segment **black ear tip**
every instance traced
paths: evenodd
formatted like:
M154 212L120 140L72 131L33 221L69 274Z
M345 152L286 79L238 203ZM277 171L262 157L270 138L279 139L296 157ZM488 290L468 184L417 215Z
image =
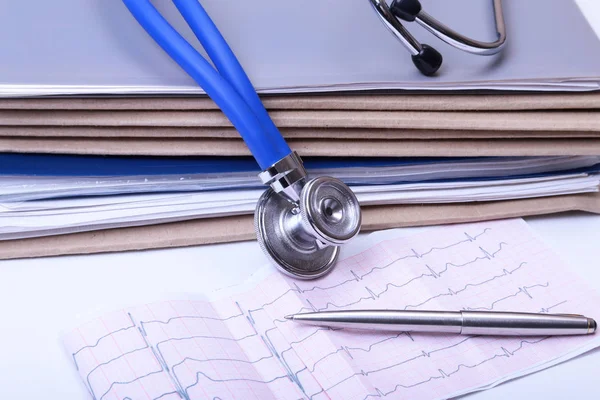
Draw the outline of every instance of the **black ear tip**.
M436 50L432 47L431 47L423 43L422 48L419 54L412 56L413 62L419 71L423 74L427 76L432 76L438 71L441 66L443 62L443 58L441 54Z
M393 0L390 6L390 10L396 17L404 20L410 22L414 21L416 17L422 9L422 7L419 0Z

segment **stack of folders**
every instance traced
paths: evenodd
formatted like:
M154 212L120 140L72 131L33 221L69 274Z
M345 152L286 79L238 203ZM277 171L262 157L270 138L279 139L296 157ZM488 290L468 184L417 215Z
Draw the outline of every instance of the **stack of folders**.
M546 0L503 0L509 41L501 57L477 57L442 46L446 63L436 78L425 78L416 72L405 52L374 15L367 0L350 0L345 7L326 12L327 2L308 0L300 3L259 0L231 7L221 1L203 2L253 80L269 112L292 148L301 155L311 176L330 175L348 183L364 207L363 230L472 221L579 210L600 213L600 65L600 41L574 0L554 1L549 8ZM264 189L256 176L260 171L235 129L209 98L148 38L119 1L108 2L100 15L95 0L62 0L37 7L39 23L18 23L33 16L24 1L15 4L0 33L18 34L27 43L1 42L0 121L0 259L182 246L253 239L253 208ZM491 1L427 0L428 11L476 38L494 39ZM169 2L154 2L178 29L186 29ZM427 43L433 38L416 26L413 34ZM46 33L48 23L71 28ZM558 29L555 20L570 20L569 29ZM18 56L26 46L34 60ZM272 20L273 12L295 17ZM86 35L72 35L79 28ZM270 24L255 23L269 18Z

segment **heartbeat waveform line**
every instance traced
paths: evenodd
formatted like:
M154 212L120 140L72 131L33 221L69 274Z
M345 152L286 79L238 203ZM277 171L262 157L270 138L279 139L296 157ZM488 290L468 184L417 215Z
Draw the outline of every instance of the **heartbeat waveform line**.
M432 354L453 348L470 340L481 337L480 335L470 336L453 345L440 348L428 352L424 351L419 355L395 364L366 372L356 373L350 376L323 391L327 391L332 389L342 383L357 376L362 375L367 376L372 373L379 372L393 368L416 360L422 357L430 357ZM374 343L369 346L369 351L376 345L389 340L397 338L403 334L409 334L405 332L400 334L390 337ZM316 364L323 359L346 349L342 347L333 352L326 355L315 363L312 370L308 369L310 373L314 372ZM567 302L563 301L545 309L547 310L552 309ZM506 353L513 355L516 351L511 352L502 347L501 349ZM323 392L318 392L311 396L312 398ZM538 343L536 342L524 341L520 344L524 342L531 343ZM547 337L539 341L541 341L550 338ZM366 351L361 348L355 349ZM425 381L424 383L429 381Z
M80 352L86 349L93 348L99 345L100 341L119 332L126 331L130 329L135 328L135 324L132 319L131 314L127 313L131 321L131 325L126 327L121 328L114 331L109 332L106 334L99 337L94 344L84 346L72 353L73 360L77 369L79 369L76 357Z
M182 398L178 391L174 391L172 392L165 393L160 396L153 399L154 400L159 400L167 396L173 395L174 394L178 396L180 398Z
M425 352L415 358L414 359L426 356L429 356L434 353L442 350L445 348L441 348L429 352ZM464 340L464 341L472 339L474 337L469 337ZM551 307L556 307L556 306L561 304L565 302L563 302L553 306ZM205 374L202 375L206 376L209 380L211 378ZM286 376L282 376L277 378L278 379L284 378ZM115 382L118 384L125 384L122 382ZM389 370L390 366L383 368ZM301 370L297 372L298 374L304 370ZM370 371L369 373L374 373L374 371ZM515 350L511 352L514 354ZM326 389L330 391L331 388ZM173 394L177 392L171 392ZM160 372L161 371L157 371L156 373ZM313 398L316 394L312 396ZM142 378L144 377L140 377L140 379ZM406 360L405 362L402 363L406 363ZM191 387L190 385L188 388ZM506 349L503 350L506 351ZM363 349L358 349L361 350ZM379 369L382 370L384 369ZM112 385L111 388L112 390Z
M422 257L431 253L434 251L446 250L459 244L476 241L477 239L485 234L489 231L491 231L491 228L485 228L482 232L474 236L470 236L467 232L464 232L464 235L468 238L466 239L458 242L447 246L441 247L433 247L428 251L420 254L419 257Z
M552 309L562 305L566 303L567 303L566 299L565 301L563 301L546 308L541 308L540 313L549 313Z
M455 348L479 336L470 336L463 339L458 342L451 345L442 347L428 352L423 351L422 353L418 355L390 365L373 370L367 371L363 371L355 373L337 382L326 389L325 388L325 392L331 390L336 387L355 377L360 376L368 376L371 374L387 370L412 362L416 360L424 357L428 357L432 354ZM322 392L318 392L311 396L311 398L321 393Z
M308 369L308 365L298 371L292 372L285 358L284 352L293 350L293 344L299 344L303 342L321 331L328 331L332 329L328 328L319 328L309 335L302 339L290 343L290 347L280 353L282 360L285 365L284 369L288 370L294 376L286 375L282 375L275 378L271 381L282 379L287 377L289 379L293 382L300 380L300 374ZM199 383L199 374L214 382L223 383L237 381L244 381L245 379L238 378L226 379L216 379L212 378L207 374L201 371L198 371L196 377L196 382L183 390L189 395L188 389ZM359 348L346 348L349 350L368 351L375 345L382 343L387 339L376 342L371 345L368 350L366 350ZM261 359L253 361L242 361L250 364L254 364L264 359L269 359L274 357L272 356L268 357L262 357ZM404 335L411 337L408 333L401 333L393 337L395 338ZM247 380L256 383L268 383L270 382L254 380ZM175 370L175 367L183 363L180 362L172 366L171 369ZM313 365L313 372L316 364L322 360L320 360ZM300 384L300 388L303 392L304 390ZM231 359L223 361L232 361ZM327 357L323 357L324 360Z
M266 345L269 349L273 355L277 357L277 361L291 381L298 387L300 391L306 395L305 390L297 374L295 374L289 364L282 355L280 355L276 347L269 338L265 336L263 339Z
M141 328L137 326L133 316L128 312L127 314L134 328L137 328L137 332L145 343L145 347L140 348L124 352L118 356L97 365L86 374L86 381L91 395L94 400L96 399L95 392L90 379L92 373L103 366L125 357L130 354L147 349L152 351L152 355L157 363L161 367L160 371L153 372L139 377L130 382L112 382L109 388L99 399L102 400L105 395L111 391L115 384L129 384L135 382L140 379L162 372L165 372L165 364L159 359L143 333ZM176 376L173 383L175 389L180 386ZM101 336L101 338L109 337L112 333ZM172 378L167 369L167 375ZM130 328L118 330L119 331L131 329ZM99 341L97 341L95 345L98 345Z
M86 381L91 392L93 398L95 399L95 393L92 386L91 381L91 375L97 370L103 366L120 359L125 357L130 354L143 350L145 350L149 348L150 347L146 346L145 347L126 352L105 362L98 364L92 369L88 372L86 377Z
M388 283L382 291L376 294L366 287L365 287L369 293L369 296L359 298L359 299L345 304L339 305L332 302L327 302L323 307L317 308L317 311L323 311L327 310L331 307L339 309L358 304L366 300L376 300L391 289L400 289L418 280L428 277L436 278L436 272L424 273L401 284ZM480 260L489 258L476 257L475 259L460 265L456 265L449 263L446 264L446 269L450 265L457 267L463 267L475 263ZM431 267L427 266L428 271L431 271ZM501 250L497 250L494 254L496 254ZM503 249L501 245L499 249ZM523 264L517 268L518 270ZM432 300L433 298L428 299ZM436 297L442 296L440 295Z
M394 393L401 388L408 389L428 383L433 380L449 378L459 372L462 368L471 369L476 368L486 363L498 358L503 357L509 358L519 351L523 349L525 343L534 345L550 338L545 336L544 338L537 340L522 340L517 348L509 352L501 346L502 354L495 354L491 357L485 359L478 363L472 365L460 364L452 371L447 373L440 369L440 375L436 376L432 376L427 379L410 385L398 384L391 391L383 392L376 388L378 394L369 394L363 398L365 400L372 398L379 398L386 397Z
M167 325L174 320L189 319L211 320L221 322L225 322L244 315L241 311L239 314L235 314L228 317L222 318L210 317L197 315L197 316L192 315L188 316L187 315L172 317L165 321L159 320L154 320L140 321L140 325L142 326L150 324L158 324Z
M447 249L461 244L474 241L493 229L490 228L485 228L482 232L474 236L471 236L465 232L467 239L459 241L444 247L432 247L427 252L420 254L416 253L396 258L384 266L374 267L360 276L351 271L350 272L354 277L330 286L324 287L318 286L314 286L308 289L300 289L296 283L296 289L289 289L272 300L255 309L249 309L247 313L251 316L253 312L261 311L266 307L273 304L288 294L293 293L298 293L300 294L317 290L328 290L339 287L351 282L355 282L363 279L367 276L377 271L383 270L390 267L397 262L410 258L420 258L424 255L428 255L437 250ZM500 251L502 248L502 243L500 246Z
M433 247L425 253L419 254L413 249L413 254L397 258L385 265L378 267L374 267L367 272L361 275L354 274L355 278L331 286L325 287L315 286L309 289L299 290L301 294L319 289L320 290L329 290L353 281L359 281L373 273L388 268L397 262L410 258L421 258L425 255L431 254L432 252L451 248L466 242L472 242L492 229L486 228L483 232L471 238L465 231L465 235L469 237L468 239L453 243L444 247Z
M281 358L285 360L285 353L289 351L294 351L293 345L295 344L299 344L309 339L315 335L322 331L327 331L331 329L324 327L326 328L319 328L317 329L309 335L308 335L304 338L303 339L288 343L289 347L281 351L280 356L281 354Z
M247 364L254 364L268 359L272 359L274 357L272 353L271 355L267 356L263 356L257 359L252 361L248 360L229 358L213 358L199 359L192 357L186 357L181 361L171 366L171 369L174 370L183 364L188 361L194 361L199 363L222 362L237 362Z
M277 356L278 360L282 366L287 372L288 376L292 382L294 382L306 397L307 395L300 379L299 374L308 368L304 362L300 358L297 354L294 348L294 344L299 344L309 339L314 336L320 332L325 331L332 331L336 329L328 327L319 327L314 331L310 334L299 340L290 342L288 344L289 347L285 349L279 353L278 351L272 343L272 341L267 336L267 339L271 345L270 346L272 353ZM291 367L286 357L285 353L289 351L293 351L294 353L304 366L301 370L294 372Z
M256 358L252 361L236 359L199 359L191 357L186 357L172 366L173 373L181 365L188 361L192 361L201 365L207 362L216 361L238 362L252 364L267 360L281 360L284 368L288 373L275 376L270 380L251 379L246 381L265 384L286 378L299 385L300 389L304 392L301 384L299 375L309 372L311 374L315 372L320 362L324 362L329 357L344 351L350 358L354 358L351 352L369 352L376 346L387 341L396 339L405 334L410 337L407 333L403 333L383 339L365 346L365 348L359 347L354 348L346 346L342 346L316 360L309 368L300 358L299 361L306 365L302 369L292 372L286 359L292 351L297 354L294 346L308 340L320 331L328 331L333 329L328 328L318 329L305 337L289 343L289 347L280 352L275 347L269 335L282 329L278 324L288 323L290 321L276 318L272 320L274 327L264 330L266 325L260 322L258 332L254 326L254 321L249 316L245 317L253 328L254 333L238 338L233 338L203 335L194 335L178 338L170 338L157 343L157 348L162 357L159 346L171 341L180 341L200 338L205 339L223 340L236 342L260 335L262 331L268 340L265 344L271 355ZM439 272L427 265L427 272L404 283L400 286L392 282L388 283L384 289L378 292L370 290L366 285L365 289L371 297L362 298L358 301L370 299L374 300L394 288L401 288L415 280L427 277L438 278L453 268L460 268L481 260L494 258L507 244L500 241L498 251L490 253L479 246L485 257L478 257L467 263L458 265L451 263L446 263L444 268ZM172 317L165 320L157 319L139 322L141 326L154 323L166 325L174 321L186 318L225 321L245 316L244 311L240 308L240 313L221 318L209 317L199 315L193 316L182 316ZM517 268L510 270L504 269L502 274L494 276L486 280L475 283L469 283L456 291L449 289L446 293L441 293L435 297L455 295L463 292L473 287L478 287L515 272L527 263L523 262ZM473 368L499 357L510 357L520 350L510 350L501 346L502 354L496 354L488 360L487 359L476 365L458 364L457 369L447 374L440 369L440 376L432 377L427 381L445 378L457 373L462 369ZM223 383L235 381L243 381L247 379L236 377L229 379L216 379L210 372L199 370L196 374L195 383L184 388L180 386L185 395L185 399L189 399L187 393L190 388L198 384L203 379ZM248 311L248 314L258 312L282 299L286 295L290 293L305 293L317 290L328 290L317 286L303 290L296 284L294 289L290 289L262 306ZM478 309L487 309L491 310L501 301L524 294L533 299L533 295L529 291L535 288L548 287L550 283L521 287L517 293L499 299L493 302L489 308L482 307ZM72 355L76 362L75 355L86 348L95 347L105 338L115 333L133 328L136 323L132 326L121 328L100 337L94 344L82 347ZM422 255L435 251L447 249L461 243L471 242L473 240L468 239L443 247L433 247ZM404 364L422 357L428 357L435 352L442 349L437 349L429 352L424 351L413 359L405 360ZM105 365L134 352L148 349L144 347L126 352L120 356L103 363ZM350 270L354 278L342 282L337 285L360 281L365 275L358 275ZM395 366L391 365L367 372L361 371L360 374L371 374L391 369ZM164 360L160 363L161 371L150 372L147 376L170 369ZM563 301L546 308L542 308L542 312L546 312L567 302ZM181 391L176 391L163 394L158 399L173 394L183 397ZM108 392L116 385L129 384L126 382L113 382ZM405 309L409 307L418 307L434 299L430 298L424 303L416 305L407 305ZM387 395L377 389L376 395L382 397ZM312 398L320 393L325 392L332 389L328 388L309 397ZM414 249L414 255L406 256L405 258L420 256ZM374 273L379 267L375 267L365 274ZM102 366L98 364L90 373ZM314 310L320 311L324 310L313 306ZM479 237L491 229L487 228ZM142 376L135 380L146 377ZM473 338L469 337L465 341ZM399 390L399 386L394 390ZM259 321L263 321L262 317Z
M189 397L189 389L190 389L199 384L200 376L204 377L212 382L218 383L237 382L241 381L246 382L265 384L272 383L281 379L290 378L286 375L278 376L273 378L269 380L259 380L244 378L219 379L215 379L200 371L196 372L196 379L194 383L186 387L185 390L186 393Z
M334 329L326 327L322 328L317 328L310 334L304 338L294 342L290 342L290 346L301 343L321 331L330 331ZM172 340L184 340L193 339L194 337L190 336L188 337L167 339L157 343L156 347L161 357L165 358L160 346ZM289 372L288 377L292 380L297 380L297 376L290 376L294 375L286 361L284 359L282 363L285 370ZM272 352L272 356L267 358L271 358L274 356L279 357L276 350L273 345L269 346L266 342L267 348ZM175 364L170 367L166 366L166 371L172 370L178 382L177 376L174 368L184 362L180 362ZM228 339L228 340L237 342L238 341L244 340L250 337L256 336L256 334L252 334L236 339ZM250 364L254 364L262 360L261 359L251 362L247 362ZM230 358L223 361L232 361ZM207 359L206 361L214 360L212 359Z
M498 254L502 251L504 246L508 246L508 244L504 242L500 242L498 246L499 246L498 250L491 253L488 252L480 246L480 250L484 253L484 257L477 257L473 260L469 262L462 264L446 263L443 269L438 272L433 271L440 277L444 274L450 270L450 267L461 268L474 263L478 261L485 260L489 260L495 258L497 254Z
M403 364L410 362L422 357L429 357L433 354L439 352L453 348L479 336L470 336L452 345L436 349L428 352L424 351L419 355L417 356L394 365L381 368L377 370L371 371L369 373L381 372L382 371ZM374 346L375 346L391 339L397 338L403 335L410 337L410 334L404 332L389 338L384 339L370 345L367 349L359 348L344 348L347 352L348 350L370 352ZM206 374L200 371L196 374L201 374L213 382L223 382L243 380L245 379L229 379L223 380L213 379ZM342 349L338 349L338 351L326 355L321 359L316 361L311 372L316 368L316 364L323 360L327 357L340 351ZM327 389L323 389L323 391L331 390L334 387L359 374L354 374L335 385ZM293 374L299 380L299 374L310 369L306 366ZM273 378L273 381L287 377L293 380L293 378L287 375ZM265 381L250 380L251 382L262 383L270 383ZM188 389L198 384L198 375L197 376L197 381L192 385L188 386ZM309 397L312 398L318 394L323 393L321 392ZM306 338L297 342L295 343L299 343L306 339ZM328 329L320 329L324 331ZM282 357L284 357L282 352ZM186 388L186 393L188 393Z
M304 390L301 384L293 374L290 367L285 362L281 362L281 365L288 378L296 383L303 392ZM267 349L271 352L272 356L275 356L279 359L277 351L268 338L261 335L260 336ZM254 333L240 338L226 338L231 341L238 342L251 337L257 336L260 334L253 327ZM171 341L172 338L159 342L156 346L160 356L164 358L160 345ZM175 381L179 384L179 380L176 373L174 364L172 368ZM193 339L192 335L184 338L179 338L180 340ZM185 396L188 396L188 389L182 389ZM201 371L198 372L210 379L206 374ZM321 328L316 331L330 329L328 328ZM259 361L255 361L250 364L254 364ZM215 337L207 337L211 339ZM201 337L206 338L206 335ZM168 365L166 370L169 370ZM199 378L197 374L197 381Z
M522 262L518 267L514 269L509 271L504 269L502 274L493 277L483 281L476 283L469 283L465 285L462 289L456 290L448 289L448 293L442 293L431 297L422 302L415 305L409 305L405 306L405 310L409 308L417 308L435 299L446 296L453 296L461 293L471 288L481 286L487 283L489 283L497 279L511 275L515 272L521 269L521 268L528 263Z
M321 331L329 331L333 329L326 327L324 328L319 328L309 335L304 338L290 343L290 348L283 351L292 349L293 344L299 344L303 342L316 334ZM239 341L255 335L256 334L251 334L253 335L248 335L237 339L233 338L213 337L207 336L209 337L203 335L198 337L213 339L223 339L233 341ZM175 338L168 339L157 343L157 349L161 352L159 346L164 343L168 342L172 340L185 340L198 338L194 336L189 337ZM308 365L306 367L295 373L297 379L299 380L299 374L308 368ZM314 364L311 372L315 372L314 371L316 367L316 364L323 360L319 360ZM435 352L442 350L441 348L437 350L426 353L429 355ZM201 374L210 379L210 377L200 371L200 375ZM162 367L162 363L160 363L161 367L161 371L157 371L161 373L164 369ZM419 358L423 356L422 354L414 359ZM324 359L332 354L330 354L322 358ZM123 354L122 356L116 358L120 358L127 354ZM283 352L282 353L282 357L285 359ZM521 267L519 267L510 272L512 272ZM175 369L175 365L171 368ZM530 287L531 288L537 286L537 285ZM401 334L395 336L397 337L401 335ZM357 350L361 350L359 347ZM219 380L213 380L216 382ZM185 391L187 395L187 390L185 390ZM291 377L285 375L289 378ZM261 360L257 360L257 362ZM388 368L390 367L386 367L386 369ZM330 390L330 388L326 390ZM338 351L334 352L337 353ZM113 361L115 360L110 360ZM286 376L281 376L284 377ZM112 384L111 387L112 389Z
M233 338L219 337L204 335L194 335L182 337L175 338L171 338L167 339L157 342L156 347L158 351L162 353L159 346L169 342L176 341L180 341L201 339L222 340L226 341L237 342L245 340L252 337L257 337L258 335L257 333L253 333L247 335L240 338Z
M341 351L355 351L370 352L376 346L390 340L396 339L404 335L410 337L410 333L403 332L378 341L371 344L366 348L344 346L331 353L325 355L314 363L312 368L307 366L295 373L299 378L300 373L305 371L314 372L317 364L326 358ZM424 351L419 355L403 361L399 363L380 368L376 370L369 371L366 375L385 370L410 362L423 357L429 357L433 354L456 347L461 344L481 336L470 336L457 343L430 351ZM519 349L511 351L504 347L500 347L506 355L514 355ZM544 308L546 311L566 303L566 300L549 307ZM364 373L358 373L344 379L346 381ZM339 382L325 390L330 390L344 382ZM273 358L271 357L263 357L250 363L258 362L268 358ZM161 395L158 399L166 395L175 394L180 394L177 392L172 392ZM185 360L172 366L172 369L186 361ZM230 359L223 359L223 361L235 361ZM420 384L427 383L429 380L418 383ZM319 392L311 396L311 398L321 393ZM210 360L194 360L202 362ZM236 361L249 362L244 360L234 360ZM299 343L308 338L306 338L295 343ZM448 377L454 373L446 374ZM287 349L281 353L284 358L283 354ZM317 332L314 332L310 337ZM532 343L530 341L525 342Z
M350 376L323 391L330 390L342 383L356 376L363 375L367 376L370 374L390 369L416 360L423 357L429 357L433 354L454 348L473 339L481 336L469 336L455 344L429 351L424 350L419 355L395 364L366 372L357 373ZM378 341L371 344L366 348L357 348L345 346L325 355L320 359L316 360L312 367L306 366L301 370L294 372L295 378L300 380L300 373L305 372L313 373L316 369L316 365L329 357L342 351L357 351L370 352L376 346L390 340L396 339L404 335L412 339L411 335L407 332L403 332L398 334ZM331 330L327 328L322 328L314 331L313 333L302 339L291 343L292 344L299 344L321 331ZM285 361L285 352L293 349L292 345L281 352L281 356ZM563 301L547 308L549 310L565 303L567 301ZM508 352L511 356L515 351L510 351L502 347L503 351ZM319 392L311 396L311 398L323 392Z
M240 338L232 338L203 335L197 335L175 338L171 338L161 341L156 344L157 351L159 352L160 356L164 358L163 353L160 347L167 342L200 339L204 339L223 340L236 342L244 340L258 335L255 330L255 333L244 336ZM331 328L318 328L313 333L302 339L295 342L291 342L290 344L298 344L312 336L320 331L325 331L336 330ZM140 349L137 349L121 355L120 356L110 360L112 362ZM89 383L89 377L92 371L90 371L87 376L87 380ZM176 320L181 318L169 318L170 321ZM180 383L175 375L176 384ZM102 338L110 336L110 333L103 336ZM289 365L285 364L285 368L289 369ZM169 371L168 365L164 370ZM119 329L118 331L126 330L124 329ZM147 346L142 349L149 348ZM162 362L158 363L162 366ZM132 328L131 326L126 329ZM286 319L285 322L289 322Z
M144 378L164 372L164 371L161 364L161 370L158 371L154 371L141 376L135 378L135 379L128 381L118 381L112 382L107 391L103 393L99 400L103 400L104 398L115 386L126 385L136 382Z
M261 311L266 307L273 304L289 293L304 293L316 290L326 290L337 287L350 282L357 281L356 274L355 278L347 280L330 287L324 287L314 286L308 289L301 289L296 285L297 289L290 289L270 301L255 309L247 310L250 317L253 312ZM420 257L430 254L435 251L444 250L464 243L476 241L480 237L491 231L491 228L485 228L482 232L476 235L472 236L465 232L463 233L468 238L443 247L431 247L428 251L421 253ZM135 323L132 319L132 325L122 328L116 330L108 333L99 338L94 345L84 346L73 353L76 366L75 355L86 348L91 347L96 347L101 340L107 337L124 330L130 329L135 327ZM414 258L415 254L400 257L383 267L375 267L359 277L361 279L378 270L387 268L396 262L408 258ZM231 316L220 319L211 317L191 316L180 316L169 319L198 318L212 319L224 321L244 315L240 308L240 314L236 314ZM166 323L169 321L155 320L141 321L141 325L148 323Z
M493 302L490 307L477 307L473 308L471 307L467 307L466 310L473 311L481 310L485 310L490 311L494 309L496 304L498 303L517 296L520 294L526 294L529 298L533 298L529 292L530 289L539 288L545 288L549 287L550 283L548 282L545 284L538 284L530 286L524 286L520 288L516 293L506 296Z
M201 339L224 340L234 342L239 342L248 339L252 337L257 337L260 335L257 333L253 333L239 338L231 338L221 337L202 335L195 335L175 338L171 338L163 340L157 343L156 346L162 357L162 351L160 348L160 346L172 341L181 341L188 340ZM340 329L336 329L328 327L316 328L311 334L310 334L304 338L296 341L290 342L290 344L297 344L301 343L321 331L334 331Z
M350 358L353 358L349 351L359 351L370 352L373 347L377 345L381 344L387 341L392 340L404 335L411 339L411 341L415 341L414 340L409 332L403 332L398 334L379 341L373 343L365 349L343 346L339 349L324 356L320 359L316 360L313 365L312 370L303 362L305 367L295 372L290 371L293 376L291 376L294 380L298 382L301 387L301 389L306 396L308 396L304 390L300 383L300 373L306 371L312 373L316 370L316 365L326 359L330 356L338 353L341 351L346 351ZM296 355L295 350L291 344L289 345L291 346L281 352L281 356L282 362L289 366L289 365L285 358L285 351L293 351ZM303 339L302 341L309 339L307 338ZM313 333L314 336L318 331ZM323 330L328 330L326 329L320 329Z
M382 344L399 338L403 336L411 337L408 332L402 332L397 334L378 341L371 344L366 348L342 346L334 351L329 353L318 359L314 362L312 367L307 367L309 372L313 373L316 369L317 365L321 362L325 361L330 356L337 354L341 352L346 352L350 358L354 358L351 354L351 352L356 352L360 351L369 353L373 348L378 346Z
M215 339L220 339L236 341L245 339L252 336L254 336L257 334L252 334L238 339L218 337L202 335L198 335L185 337L181 338L174 338L168 339L157 344L157 348L162 355L162 351L160 349L160 345L166 342L173 340L183 340L200 338ZM465 290L469 287L474 286L479 286L486 283L498 278L514 272L518 269L522 267L524 263L522 263L519 267L511 271L504 270L503 274L492 278L486 281L475 284L468 284L462 289L453 293L455 294ZM315 330L309 337L317 333L320 330ZM492 254L497 254L502 248L502 243L499 250ZM299 343L307 339L305 338L296 342ZM174 317L168 320L169 322L176 319ZM328 327L322 330L330 330ZM290 369L286 362L286 368ZM388 286L384 292L390 288ZM235 316L231 316L230 318ZM291 345L296 343L292 343Z

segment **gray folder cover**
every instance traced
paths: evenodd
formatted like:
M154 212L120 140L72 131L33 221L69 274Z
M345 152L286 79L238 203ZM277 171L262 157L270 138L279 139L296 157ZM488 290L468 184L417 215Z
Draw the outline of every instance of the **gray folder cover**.
M525 90L588 90L597 88L600 75L600 42L573 0L503 0L509 43L503 55L487 57L475 56L450 48L413 23L408 25L417 38L436 47L444 54L445 64L437 78L422 77L412 65L409 54L381 23L367 0L311 0L293 1L271 0L201 0L203 4L235 51L256 86L264 92L316 91L348 89L406 88L411 89L495 88ZM0 96L83 93L199 93L200 89L149 37L133 18L120 0L83 0L17 1L2 0L0 7L0 38ZM433 15L465 34L484 40L494 40L492 0L422 0L424 7ZM183 35L200 49L197 41L170 0L153 0L154 4Z

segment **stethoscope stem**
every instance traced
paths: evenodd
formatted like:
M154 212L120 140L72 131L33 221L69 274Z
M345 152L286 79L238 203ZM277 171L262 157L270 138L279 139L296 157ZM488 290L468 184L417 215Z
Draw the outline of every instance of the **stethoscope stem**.
M361 214L359 202L350 188L338 179L323 176L309 181L301 159L296 153L292 152L268 114L244 70L221 34L198 0L172 0L208 54L216 69L166 21L148 0L123 0L130 12L153 39L198 83L220 108L238 130L263 171L259 176L263 183L270 186L260 199L255 214L255 224L258 242L266 254L281 271L292 276L307 279L313 279L328 273L334 265L339 254L339 246L357 236L361 225Z
M270 142L278 154L283 155L279 159L270 161L270 166L291 152L287 144L266 110L249 78L228 44L214 23L198 0L172 0L194 33L200 41L219 72L235 89L258 119L266 134L264 140Z
M182 14L192 27L198 38L208 52L214 55L213 62L219 66L220 72L216 71L204 57L195 49L169 24L148 0L123 0L130 12L151 37L196 81L221 109L239 132L261 168L265 169L291 154L291 150L268 115L248 78L223 38L197 0L174 0L178 8L183 10Z

